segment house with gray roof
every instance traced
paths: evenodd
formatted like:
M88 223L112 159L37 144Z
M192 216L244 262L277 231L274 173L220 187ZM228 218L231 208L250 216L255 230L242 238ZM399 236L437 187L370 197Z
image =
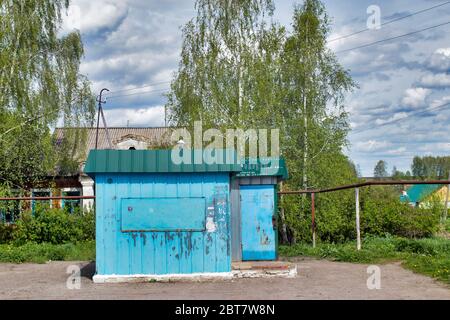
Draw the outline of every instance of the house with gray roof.
M108 140L105 128L99 128L97 137L97 129L94 127L83 129L87 131L86 144L84 148L80 148L82 154L77 157L80 161L79 166L79 170L76 174L71 176L59 177L56 183L56 188L40 189L33 190L33 196L94 196L94 182L90 177L83 173L85 163L90 150L96 149L96 143L99 150L107 149L111 149ZM112 149L119 150L139 150L156 149L172 145L170 139L173 128L163 127L109 127L108 132L112 145ZM88 200L76 201L72 200L68 201L63 200L61 201L52 201L51 207L80 206L87 208L93 206L93 200ZM53 134L56 147L63 140L65 132L70 129L64 128L56 128Z

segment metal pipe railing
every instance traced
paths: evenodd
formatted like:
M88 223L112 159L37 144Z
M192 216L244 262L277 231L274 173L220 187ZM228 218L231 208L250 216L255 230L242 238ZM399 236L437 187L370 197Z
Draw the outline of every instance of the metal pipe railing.
M58 200L84 200L95 199L95 196L50 196L48 197L2 197L1 196L0 201L33 201Z
M357 250L361 250L360 222L359 211L359 188L363 187L372 186L401 185L412 185L417 184L428 185L437 184L450 186L450 180L430 180L426 181L422 180L387 180L383 181L368 181L360 183L347 185L324 189L289 191L282 191L278 192L278 196L280 197L284 195L295 195L310 194L311 198L311 210L312 226L311 224L313 247L316 247L316 225L315 218L316 214L315 209L315 199L316 194L340 191L342 190L355 189L356 222L357 234Z
M402 185L425 184L450 184L450 180L430 180L426 181L420 180L392 180L390 181L370 181L354 184L347 185L324 189L289 191L278 192L278 195L288 195L322 193L332 192L363 187L370 186L395 185Z

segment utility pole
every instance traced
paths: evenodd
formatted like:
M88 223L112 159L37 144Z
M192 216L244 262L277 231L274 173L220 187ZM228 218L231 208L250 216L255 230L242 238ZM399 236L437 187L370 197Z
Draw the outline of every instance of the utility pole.
M100 92L99 96L97 100L98 104L98 116L97 120L96 137L96 141L95 148L97 151L98 147L98 143L99 127L100 117L101 115L105 131L110 149L114 149L110 138L108 129L103 111L102 104L106 104L106 99L105 102L102 98L104 90L105 91L109 92L110 90L106 88L105 88L100 91Z

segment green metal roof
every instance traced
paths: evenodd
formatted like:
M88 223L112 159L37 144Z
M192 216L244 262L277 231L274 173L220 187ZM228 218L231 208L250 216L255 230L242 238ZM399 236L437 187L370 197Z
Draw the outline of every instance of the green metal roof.
M248 158L243 162L241 166L242 168L241 172L237 175L238 177L261 176L276 176L280 177L284 180L288 179L288 172L284 158L262 157L264 158Z
M171 159L172 149L168 150L91 150L88 157L84 170L85 174L106 173L180 173L203 172L241 172L241 167L237 160L237 156L234 150L217 149L213 152L220 152L215 154L222 159L221 164L207 164L212 161L204 161L200 164L194 164L194 156L198 156L199 159L210 159L212 150L185 150L182 152L190 152L190 164L183 163L179 164L175 164Z
M432 194L436 191L440 189L444 185L434 184L426 185L416 184L411 187L406 191L407 195L408 196L402 196L400 197L401 201L415 203L423 201L426 198Z

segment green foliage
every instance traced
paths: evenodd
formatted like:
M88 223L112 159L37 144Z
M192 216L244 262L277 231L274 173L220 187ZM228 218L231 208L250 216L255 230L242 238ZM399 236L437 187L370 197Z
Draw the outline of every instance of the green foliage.
M405 266L415 272L424 274L444 282L450 285L450 255L446 254L447 255L428 256L430 255L410 255L403 264Z
M170 121L173 125L192 127L194 121L201 120L205 128L238 128L242 129L275 128L280 130L280 150L288 165L291 178L286 184L286 189L318 188L356 181L356 168L343 153L349 128L348 117L344 107L344 96L356 86L349 74L338 62L336 57L326 44L331 22L321 1L317 0L306 0L302 6L296 6L293 13L292 33L288 34L285 29L270 18L274 10L273 1L265 0L226 2L215 0L198 0L196 4L197 14L183 29L183 44L179 68L172 83L167 105ZM308 237L309 228L307 200L289 198L282 202L288 227L292 236L301 239ZM346 219L342 219L325 231L330 239L335 236L335 230L343 227ZM332 215L335 211L328 200L325 212Z
M54 261L91 261L95 260L95 241L85 241L87 242L70 243L57 245L46 243L39 244L33 243L29 243L19 246L11 244L0 244L0 262L9 263L23 263L27 262L34 263L44 263L51 260Z
M374 169L374 177L377 178L381 178L388 177L387 166L387 165L386 161L382 160L379 160L376 165Z
M442 204L434 199L427 207L412 207L405 203L400 202L399 197L400 192L397 187L378 187L364 188L360 189L360 220L361 232L363 236L382 236L391 235L412 238L430 237L438 233L440 229L440 219L443 209ZM356 239L355 204L355 190L349 190L330 193L315 194L316 220L316 236L319 242L340 243ZM283 200L286 211L294 213L286 216L286 222L297 241L311 242L311 201L310 196L285 196Z
M63 243L84 241L94 239L95 235L95 216L94 212L77 212L70 214L60 209L48 209L37 205L34 215L30 212L25 212L17 222L12 233L12 239L15 244L24 244L29 242L40 243L63 244Z
M450 284L450 243L447 239L439 238L413 240L404 238L392 237L376 238L378 237L368 237L363 241L362 250L357 251L355 242L348 242L341 244L331 244L319 243L314 249L310 244L301 243L291 246L280 246L280 255L288 257L303 256L309 256L337 261L369 264L393 261L403 261L404 266L416 272L431 276L439 280Z
M76 31L62 36L59 33L62 21L62 15L69 5L70 0L6 0L0 2L0 172L1 182L18 189L24 188L39 181L44 177L58 174L58 164L64 164L65 168L76 153L81 140L79 135L68 132L63 140L57 142L58 148L54 149L49 128L56 125L58 120L62 119L65 127L82 127L93 124L95 109L95 98L91 91L89 82L86 77L80 74L79 68L84 52L80 33Z
M12 224L10 224L0 223L0 243L9 243L13 241L16 228L16 226Z
M392 174L391 176L392 180L408 180L412 179L411 172L409 171L404 172L399 170L394 166L393 169Z
M450 172L450 156L438 157L427 156L423 157L415 156L411 168L413 176L424 179L438 179L443 178L447 179Z
M280 47L279 40L275 35L283 35L277 29L267 28L265 19L273 14L273 0L232 1L206 0L197 0L195 6L198 15L183 27L183 42L179 70L172 84L167 106L171 123L180 126L191 126L195 120L202 120L205 128L210 127L222 129L228 126L245 128L259 119L255 114L267 119L270 98L261 102L261 90L269 89L268 94L272 92L273 76L267 72L266 66L273 67L270 62L267 66L264 62L273 61L273 56Z
M390 187L377 187L364 191L361 203L361 231L365 234L380 236L388 234L412 238L429 237L436 233L439 229L440 217L443 207L439 202L435 201L427 208L412 207L408 204L400 202L396 188Z

